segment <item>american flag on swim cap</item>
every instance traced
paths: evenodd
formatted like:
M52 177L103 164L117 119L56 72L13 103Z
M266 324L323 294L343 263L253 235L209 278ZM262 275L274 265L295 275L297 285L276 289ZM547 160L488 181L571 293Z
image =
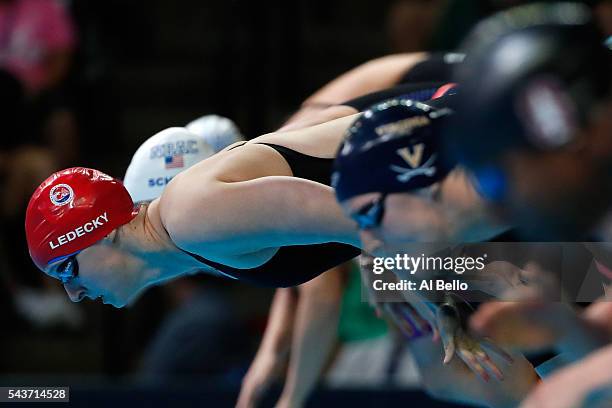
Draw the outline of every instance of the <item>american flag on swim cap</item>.
M180 168L184 167L184 162L182 153L177 155L173 155L167 156L165 158L165 168L168 169Z

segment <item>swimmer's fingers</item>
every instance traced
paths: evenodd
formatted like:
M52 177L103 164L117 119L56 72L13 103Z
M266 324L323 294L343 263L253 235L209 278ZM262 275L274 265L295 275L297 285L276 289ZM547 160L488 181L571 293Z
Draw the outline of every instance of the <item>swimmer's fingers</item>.
M436 314L438 323L439 334L443 344L444 350L444 364L448 364L452 359L456 349L456 334L460 327L459 316L455 308L447 304L444 304L439 307Z
M443 363L446 364L450 363L455 353L456 348L455 345L455 340L453 335L445 335L441 333L440 337L442 341L444 349L444 356Z
M480 365L485 368L488 372L492 373L495 378L500 381L504 379L503 373L491 359L487 353L484 350L480 349L473 352Z
M514 360L510 354L505 350L501 347L496 344L488 338L481 338L480 342L482 346L490 350L502 358L509 364L513 364Z
M489 382L490 376L485 368L481 364L476 357L473 352L467 349L458 349L457 353L463 362L468 366L470 370L480 378L486 382Z
M468 367L473 373L486 382L490 381L490 376L486 368L486 360L488 357L476 341L467 334L463 329L459 328L456 332L455 339L456 337L456 353L459 357Z
M464 361L467 359L471 361L472 356L477 360L478 366L473 366L478 370L474 372L488 382L488 376L482 376L478 367L484 368L487 372L492 374L497 380L502 381L504 377L503 373L496 363L492 360L488 350L494 352L503 358L510 365L513 361L512 357L504 350L496 345L488 339L482 338L475 338L460 328L457 334L457 354L461 356Z

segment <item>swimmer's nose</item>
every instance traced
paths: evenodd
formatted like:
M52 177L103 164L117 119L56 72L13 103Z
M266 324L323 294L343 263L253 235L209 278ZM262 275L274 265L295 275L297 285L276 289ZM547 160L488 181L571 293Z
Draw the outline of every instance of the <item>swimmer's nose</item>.
M73 285L68 283L68 284L63 285L69 297L72 302L79 302L83 300L86 295L86 291L85 288L79 285Z

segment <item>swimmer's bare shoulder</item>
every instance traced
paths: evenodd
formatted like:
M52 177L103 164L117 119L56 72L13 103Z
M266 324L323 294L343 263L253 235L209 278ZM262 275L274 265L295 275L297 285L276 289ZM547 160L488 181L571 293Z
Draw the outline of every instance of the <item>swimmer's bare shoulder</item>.
M236 207L236 203L228 202L229 190L242 190L243 195L237 198L246 206L253 204L248 199L271 195L272 184L263 182L258 183L267 189L256 190L247 188L246 182L272 176L291 176L292 172L287 163L277 151L260 143L273 143L292 148L302 153L320 157L333 157L345 131L358 115L351 115L324 124L289 132L279 132L263 135L241 146L221 152L195 165L176 176L169 184L160 198L160 214L166 228L174 238L182 237L186 231L198 230L207 233L211 240L218 238L220 231L228 229L228 218L242 217L237 213L227 214L229 207Z
M357 241L353 224L343 216L330 187L308 180L292 177L291 169L281 155L269 146L250 142L245 145L218 154L201 162L177 176L169 184L160 198L159 207L161 221L174 243L184 249L216 261L222 257L234 257L261 258L262 251L267 254L281 246L333 242L353 243ZM325 125L320 125L303 131L316 136L329 137L331 132L339 141L327 145L327 155L333 156L343 133L352 122L351 118L343 118ZM278 140L270 141L285 145L280 134ZM270 138L277 134L270 134L257 139Z
M278 158L275 152L264 146L242 146L229 151L225 151L199 163L176 176L168 185L159 200L159 208L160 218L166 230L175 244L184 249L206 256L241 254L245 251L250 252L252 248L239 248L235 243L230 243L237 234L244 231L244 225L249 223L245 213L249 200L249 195L263 195L266 191L254 191L250 189L244 189L243 196L236 200L236 187L242 187L244 182L269 176L291 175L290 170L284 161Z

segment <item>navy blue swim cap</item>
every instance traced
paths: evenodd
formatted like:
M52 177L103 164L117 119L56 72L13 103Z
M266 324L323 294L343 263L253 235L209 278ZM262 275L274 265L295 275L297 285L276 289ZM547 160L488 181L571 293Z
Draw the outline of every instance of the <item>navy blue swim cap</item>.
M580 128L587 123L596 105L608 97L612 80L611 51L603 45L603 39L593 22L589 8L579 3L539 3L519 7L497 14L480 23L466 41L463 49L467 54L465 61L455 72L455 80L461 88L451 133L444 134L444 151L468 166L479 166L494 161L496 156L510 149L550 150L566 146L574 141Z
M372 192L392 193L409 191L429 186L445 177L453 166L441 162L438 156L438 129L444 118L450 115L451 110L445 108L437 109L409 99L400 98L389 100L374 106L361 115L348 130L336 156L332 178L332 185L335 189L338 201L341 202L357 195Z

